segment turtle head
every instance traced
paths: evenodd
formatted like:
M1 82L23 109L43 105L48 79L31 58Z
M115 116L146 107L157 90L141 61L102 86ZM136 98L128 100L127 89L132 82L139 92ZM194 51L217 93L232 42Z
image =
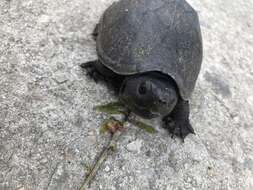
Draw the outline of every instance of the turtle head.
M138 74L128 77L126 77L121 86L119 94L120 99L130 110L139 115L145 118L151 118L168 115L174 108L178 100L178 96L176 87L173 80L159 73L151 72L143 74Z

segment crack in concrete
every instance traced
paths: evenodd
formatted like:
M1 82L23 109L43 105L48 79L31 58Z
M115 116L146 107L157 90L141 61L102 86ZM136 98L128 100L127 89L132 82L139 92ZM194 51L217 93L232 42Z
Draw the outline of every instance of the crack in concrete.
M46 189L48 190L52 182L54 176L57 171L58 168L60 164L60 162L58 162L54 168L49 178L48 185L47 183L47 188Z

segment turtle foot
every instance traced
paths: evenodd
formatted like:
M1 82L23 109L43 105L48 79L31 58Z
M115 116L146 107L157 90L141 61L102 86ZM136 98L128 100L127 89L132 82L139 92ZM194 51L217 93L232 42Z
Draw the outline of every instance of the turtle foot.
M171 137L174 138L176 136L182 139L184 143L184 141L185 137L189 134L195 134L194 130L191 125L189 121L189 120L182 121L174 120L170 119L172 118L167 118L164 120L165 124L165 128L171 133Z
M91 61L89 62L83 63L79 66L82 68L86 70L87 71L87 75L97 83L99 81L104 81L105 79L105 77L97 71L96 67L95 66L95 65L97 61Z
M189 116L190 110L189 106L189 102L181 99L179 99L179 100L173 111L171 112L169 116L168 116L163 119L165 125L165 129L166 127L172 135L172 139L175 136L177 136L181 138L184 142L185 137L190 133L195 134L194 130L191 125L190 123Z

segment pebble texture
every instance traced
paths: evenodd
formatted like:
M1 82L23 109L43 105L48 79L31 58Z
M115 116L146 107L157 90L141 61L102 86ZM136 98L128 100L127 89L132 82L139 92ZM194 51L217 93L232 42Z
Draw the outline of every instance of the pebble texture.
M109 137L99 135L98 125L107 117L93 111L93 106L114 100L114 94L102 84L96 84L85 75L78 65L83 62L96 59L95 44L90 34L102 13L114 0L2 0L0 4L0 161L0 190L78 190L85 175L100 151L108 141ZM148 134L132 126L120 140L117 152L106 161L90 186L90 190L179 190L188 189L235 190L239 189L252 190L253 186L253 25L253 1L249 0L190 0L191 5L199 12L203 36L204 50L204 59L201 72L191 102L191 121L197 134L187 137L183 145L178 139L172 140L169 134L158 125L158 121L152 121L158 132L157 134Z

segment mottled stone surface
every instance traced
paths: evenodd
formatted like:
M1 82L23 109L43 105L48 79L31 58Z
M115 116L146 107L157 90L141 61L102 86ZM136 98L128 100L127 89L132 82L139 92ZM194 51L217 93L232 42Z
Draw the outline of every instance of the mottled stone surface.
M96 58L95 45L90 34L102 13L114 0L39 0L0 0L0 165L0 190L42 190L47 189L58 190L78 189L91 164L108 140L108 136L99 135L98 125L107 117L93 111L93 106L114 100L114 95L102 84L96 84L88 78L78 65L83 62ZM158 121L153 121L158 130L158 134L148 134L134 127L130 128L120 140L117 152L105 162L89 189L122 190L144 190L221 189L242 189L249 190L253 189L253 56L253 0L190 0L191 4L199 13L203 35L204 49L204 61L197 85L191 103L191 121L196 131L196 136L189 136L183 145L179 140L172 140L169 134L161 128Z

